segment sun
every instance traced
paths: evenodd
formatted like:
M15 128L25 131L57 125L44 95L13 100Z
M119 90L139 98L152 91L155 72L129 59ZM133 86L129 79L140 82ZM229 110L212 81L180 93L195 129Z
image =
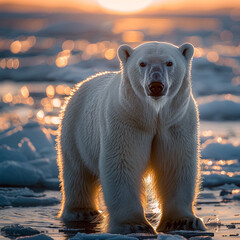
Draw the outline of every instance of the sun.
M98 0L99 4L106 9L110 10L124 13L131 12L135 12L143 9L148 6L151 2L153 0Z

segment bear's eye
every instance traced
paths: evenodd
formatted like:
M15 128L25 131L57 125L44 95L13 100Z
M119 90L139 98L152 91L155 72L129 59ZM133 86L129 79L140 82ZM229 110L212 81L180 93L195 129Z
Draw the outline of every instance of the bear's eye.
M140 65L140 67L146 67L146 63L142 62L138 65Z
M168 61L166 65L169 67L171 67L173 64L173 62L169 61L169 63Z

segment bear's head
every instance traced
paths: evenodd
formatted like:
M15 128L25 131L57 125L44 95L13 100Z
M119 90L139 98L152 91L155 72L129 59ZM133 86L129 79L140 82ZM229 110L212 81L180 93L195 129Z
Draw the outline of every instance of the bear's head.
M173 45L168 43L156 42L151 42L140 45L134 49L127 45L120 46L118 50L118 56L121 63L123 78L128 78L134 91L137 95L142 94L156 100L160 99L164 96L173 96L180 88L184 80L189 81L188 78L191 61L194 51L192 44L186 43L179 47Z

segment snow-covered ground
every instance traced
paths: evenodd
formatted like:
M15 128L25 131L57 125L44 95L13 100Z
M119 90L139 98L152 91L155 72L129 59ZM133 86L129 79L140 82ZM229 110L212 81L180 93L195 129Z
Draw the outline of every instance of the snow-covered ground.
M118 46L128 41L127 36L131 31L132 37L130 44L135 46L142 42L151 40L166 41L178 44L188 41L194 44L196 48L195 56L192 67L192 86L199 108L201 123L202 185L205 193L210 188L214 203L210 203L209 195L203 194L197 207L197 211L204 219L208 223L207 213L212 215L209 219L216 213L221 216L225 224L231 224L231 219L239 224L240 220L234 211L240 207L239 189L240 185L240 70L239 66L240 54L240 27L239 21L227 15L223 16L159 16L155 18L142 16L127 18L123 16L112 16L111 21L107 15L90 16L83 14L57 14L29 13L25 14L5 13L0 14L0 22L9 22L0 26L0 228L14 224L18 224L36 229L44 232L33 239L47 239L46 234L56 239L73 237L76 233L70 235L67 229L72 228L65 225L56 217L61 197L59 192L58 169L56 163L55 143L57 127L59 120L58 115L65 98L74 84L99 71L115 71L120 67L115 53ZM123 236L101 235L87 236L79 234L72 239L123 239ZM171 30L164 33L161 29L161 24L167 23L171 26ZM157 239L182 239L178 236L169 236L159 235ZM211 213L211 204L220 204L222 208L222 212L217 211L217 205L213 207ZM80 232L93 232L97 229L85 230L90 226L84 226ZM216 191L226 192L225 196L216 195ZM2 231L0 235L0 239L9 236ZM224 210L228 207L233 209L228 215ZM229 237L231 229L227 227L225 234ZM215 24L206 25L206 18ZM190 23L186 25L183 29L179 23ZM128 239L136 239L136 236L128 236ZM222 206L223 201L233 205L226 205ZM14 226L15 230L22 227ZM136 36L143 36L139 40ZM35 24L31 25L32 20Z

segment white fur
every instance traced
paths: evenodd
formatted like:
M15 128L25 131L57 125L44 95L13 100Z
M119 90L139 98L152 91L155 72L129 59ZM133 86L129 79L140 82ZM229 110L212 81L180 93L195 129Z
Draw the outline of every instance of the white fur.
M85 216L90 216L98 210L96 195L98 187L102 185L105 201L109 214L109 231L115 233L144 232L154 232L144 215L143 200L143 176L147 169L151 169L154 179L156 195L162 207L162 216L156 231L166 231L174 229L196 229L205 230L202 222L196 218L193 209L194 200L198 190L199 174L198 110L191 91L190 72L193 47L189 44L184 44L179 48L168 43L150 42L133 49L125 45L120 47L118 53L121 64L121 72L110 72L96 75L77 85L66 103L62 113L62 121L60 125L58 143L58 161L63 197L60 214L65 221L83 220ZM167 94L158 99L154 99L146 94L146 87L149 81L147 70L139 66L140 61L146 62L148 66L159 65L166 71L165 78L165 83L168 87ZM173 66L165 68L168 61L173 62Z

